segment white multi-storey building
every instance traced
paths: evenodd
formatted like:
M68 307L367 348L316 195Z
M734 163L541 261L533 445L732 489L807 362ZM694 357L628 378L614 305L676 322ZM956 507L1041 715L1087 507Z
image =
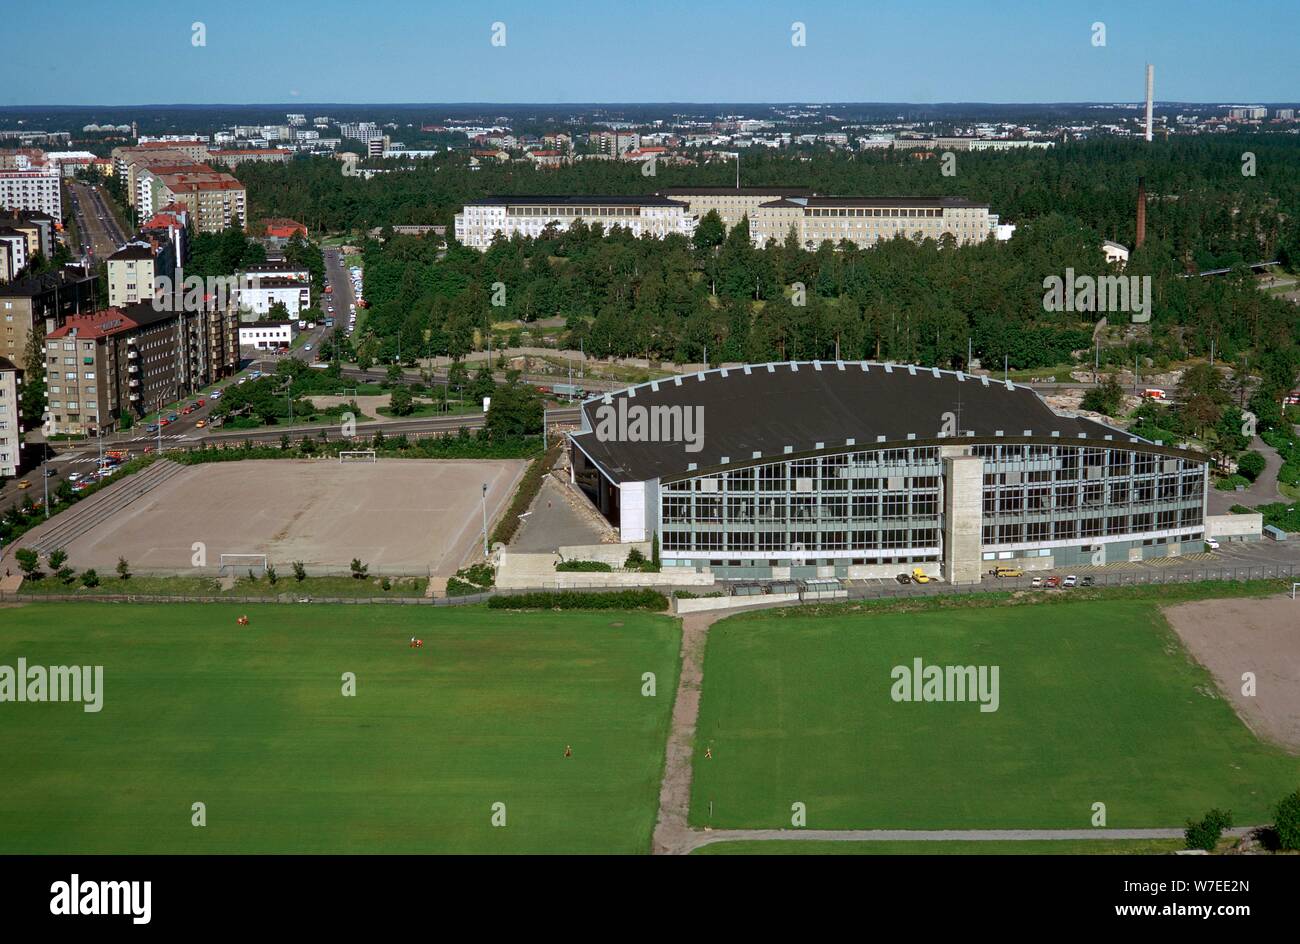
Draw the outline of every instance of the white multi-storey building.
M7 209L34 210L48 214L58 223L63 222L59 168L51 164L43 167L26 170L0 171L0 208Z
M538 237L551 224L565 231L580 219L588 225L600 224L607 230L615 226L625 227L635 236L649 235L661 238L672 234L693 235L696 222L686 203L655 195L630 196L551 195L490 197L470 202L455 217L455 236L461 244L485 251L498 231L508 239L516 234L527 237Z
M0 356L0 478L16 476L20 462L20 410L21 370L6 358Z

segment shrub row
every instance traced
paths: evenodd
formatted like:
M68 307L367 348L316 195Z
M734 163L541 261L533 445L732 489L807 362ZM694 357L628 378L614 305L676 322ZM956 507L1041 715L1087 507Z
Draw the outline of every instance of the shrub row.
M539 492L545 476L557 459L563 446L563 440L551 445L543 455L533 460L526 471L513 499L502 518L492 533L491 540L493 544L509 544L517 532L520 524L520 515L525 513Z
M555 568L557 572L612 572L613 568L608 563L589 560L566 560L558 563Z
M668 607L668 599L661 593L648 589L630 589L603 593L570 591L542 592L495 596L487 602L490 609L573 609L598 610L636 610L665 611Z

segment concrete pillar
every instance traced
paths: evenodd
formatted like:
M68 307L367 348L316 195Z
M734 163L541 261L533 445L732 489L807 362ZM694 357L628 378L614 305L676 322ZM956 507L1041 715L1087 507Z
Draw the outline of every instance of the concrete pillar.
M944 578L951 584L979 583L982 575L981 544L983 476L983 458L976 456L949 454L949 450L956 451L957 447L944 447L943 461L945 478L944 501Z

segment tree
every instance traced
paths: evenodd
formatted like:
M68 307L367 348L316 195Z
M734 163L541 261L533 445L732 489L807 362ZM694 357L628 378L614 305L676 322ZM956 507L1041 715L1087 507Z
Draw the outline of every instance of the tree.
M60 548L50 552L48 556L49 565L55 577L65 584L70 584L76 576L72 568L65 566L68 558L67 552Z
M131 576L131 574L128 562L124 557L120 556L116 566L116 572L120 580L127 581Z
M1114 374L1108 374L1104 381L1098 386L1087 391L1084 396L1081 405L1083 409L1111 416L1117 414L1123 402L1124 391Z
M27 579L38 580L42 575L40 571L40 561L38 552L29 548L21 548L15 552L15 558L21 570Z
M92 588L98 586L100 582L96 569L88 568L81 576L82 585L88 588Z
M272 586L276 585L278 581L278 574L274 566L268 563L266 570L266 575L269 582Z
M353 558L350 565L351 574L354 579L361 580L366 576L368 569L368 565L363 564L358 558Z
M415 410L414 399L409 389L403 386L399 386L390 393L389 409L394 416L410 416Z
M296 581L301 582L307 577L305 565L302 561L295 561L292 565L293 574Z
M490 437L512 438L540 434L542 430L544 411L542 401L533 389L516 381L498 387L492 397L485 424Z
M1275 826L1281 848L1285 850L1300 850L1300 789L1284 797L1279 803L1275 812Z
M1188 819L1185 831L1185 848L1190 849L1199 849L1208 852L1214 851L1225 829L1231 828L1232 822L1231 812L1212 808L1198 823Z
M699 221L692 239L693 245L697 251L710 251L721 245L726 235L725 226L716 210L709 210Z
M1261 453L1252 450L1241 456L1238 460L1238 473L1245 477L1253 482L1264 470L1266 466L1266 459Z

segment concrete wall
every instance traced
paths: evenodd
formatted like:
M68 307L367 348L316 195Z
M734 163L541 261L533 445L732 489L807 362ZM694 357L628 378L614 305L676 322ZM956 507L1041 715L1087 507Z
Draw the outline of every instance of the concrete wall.
M742 609L758 605L770 605L774 603L799 603L799 593L780 593L749 596L731 596L689 599L673 598L673 614L679 614L726 609Z
M1208 516L1205 519L1205 532L1209 537L1223 541L1249 541L1261 539L1263 525L1262 514L1228 514Z
M651 556L651 541L645 540L632 542L625 542L614 544L601 544L564 546L558 547L558 559L567 560L585 560L605 562L615 567L623 567L632 548L638 548L648 560Z
M979 583L982 571L981 544L983 477L983 460L979 457L958 454L962 447L943 446L942 451L945 474L944 503L944 576L950 584Z

